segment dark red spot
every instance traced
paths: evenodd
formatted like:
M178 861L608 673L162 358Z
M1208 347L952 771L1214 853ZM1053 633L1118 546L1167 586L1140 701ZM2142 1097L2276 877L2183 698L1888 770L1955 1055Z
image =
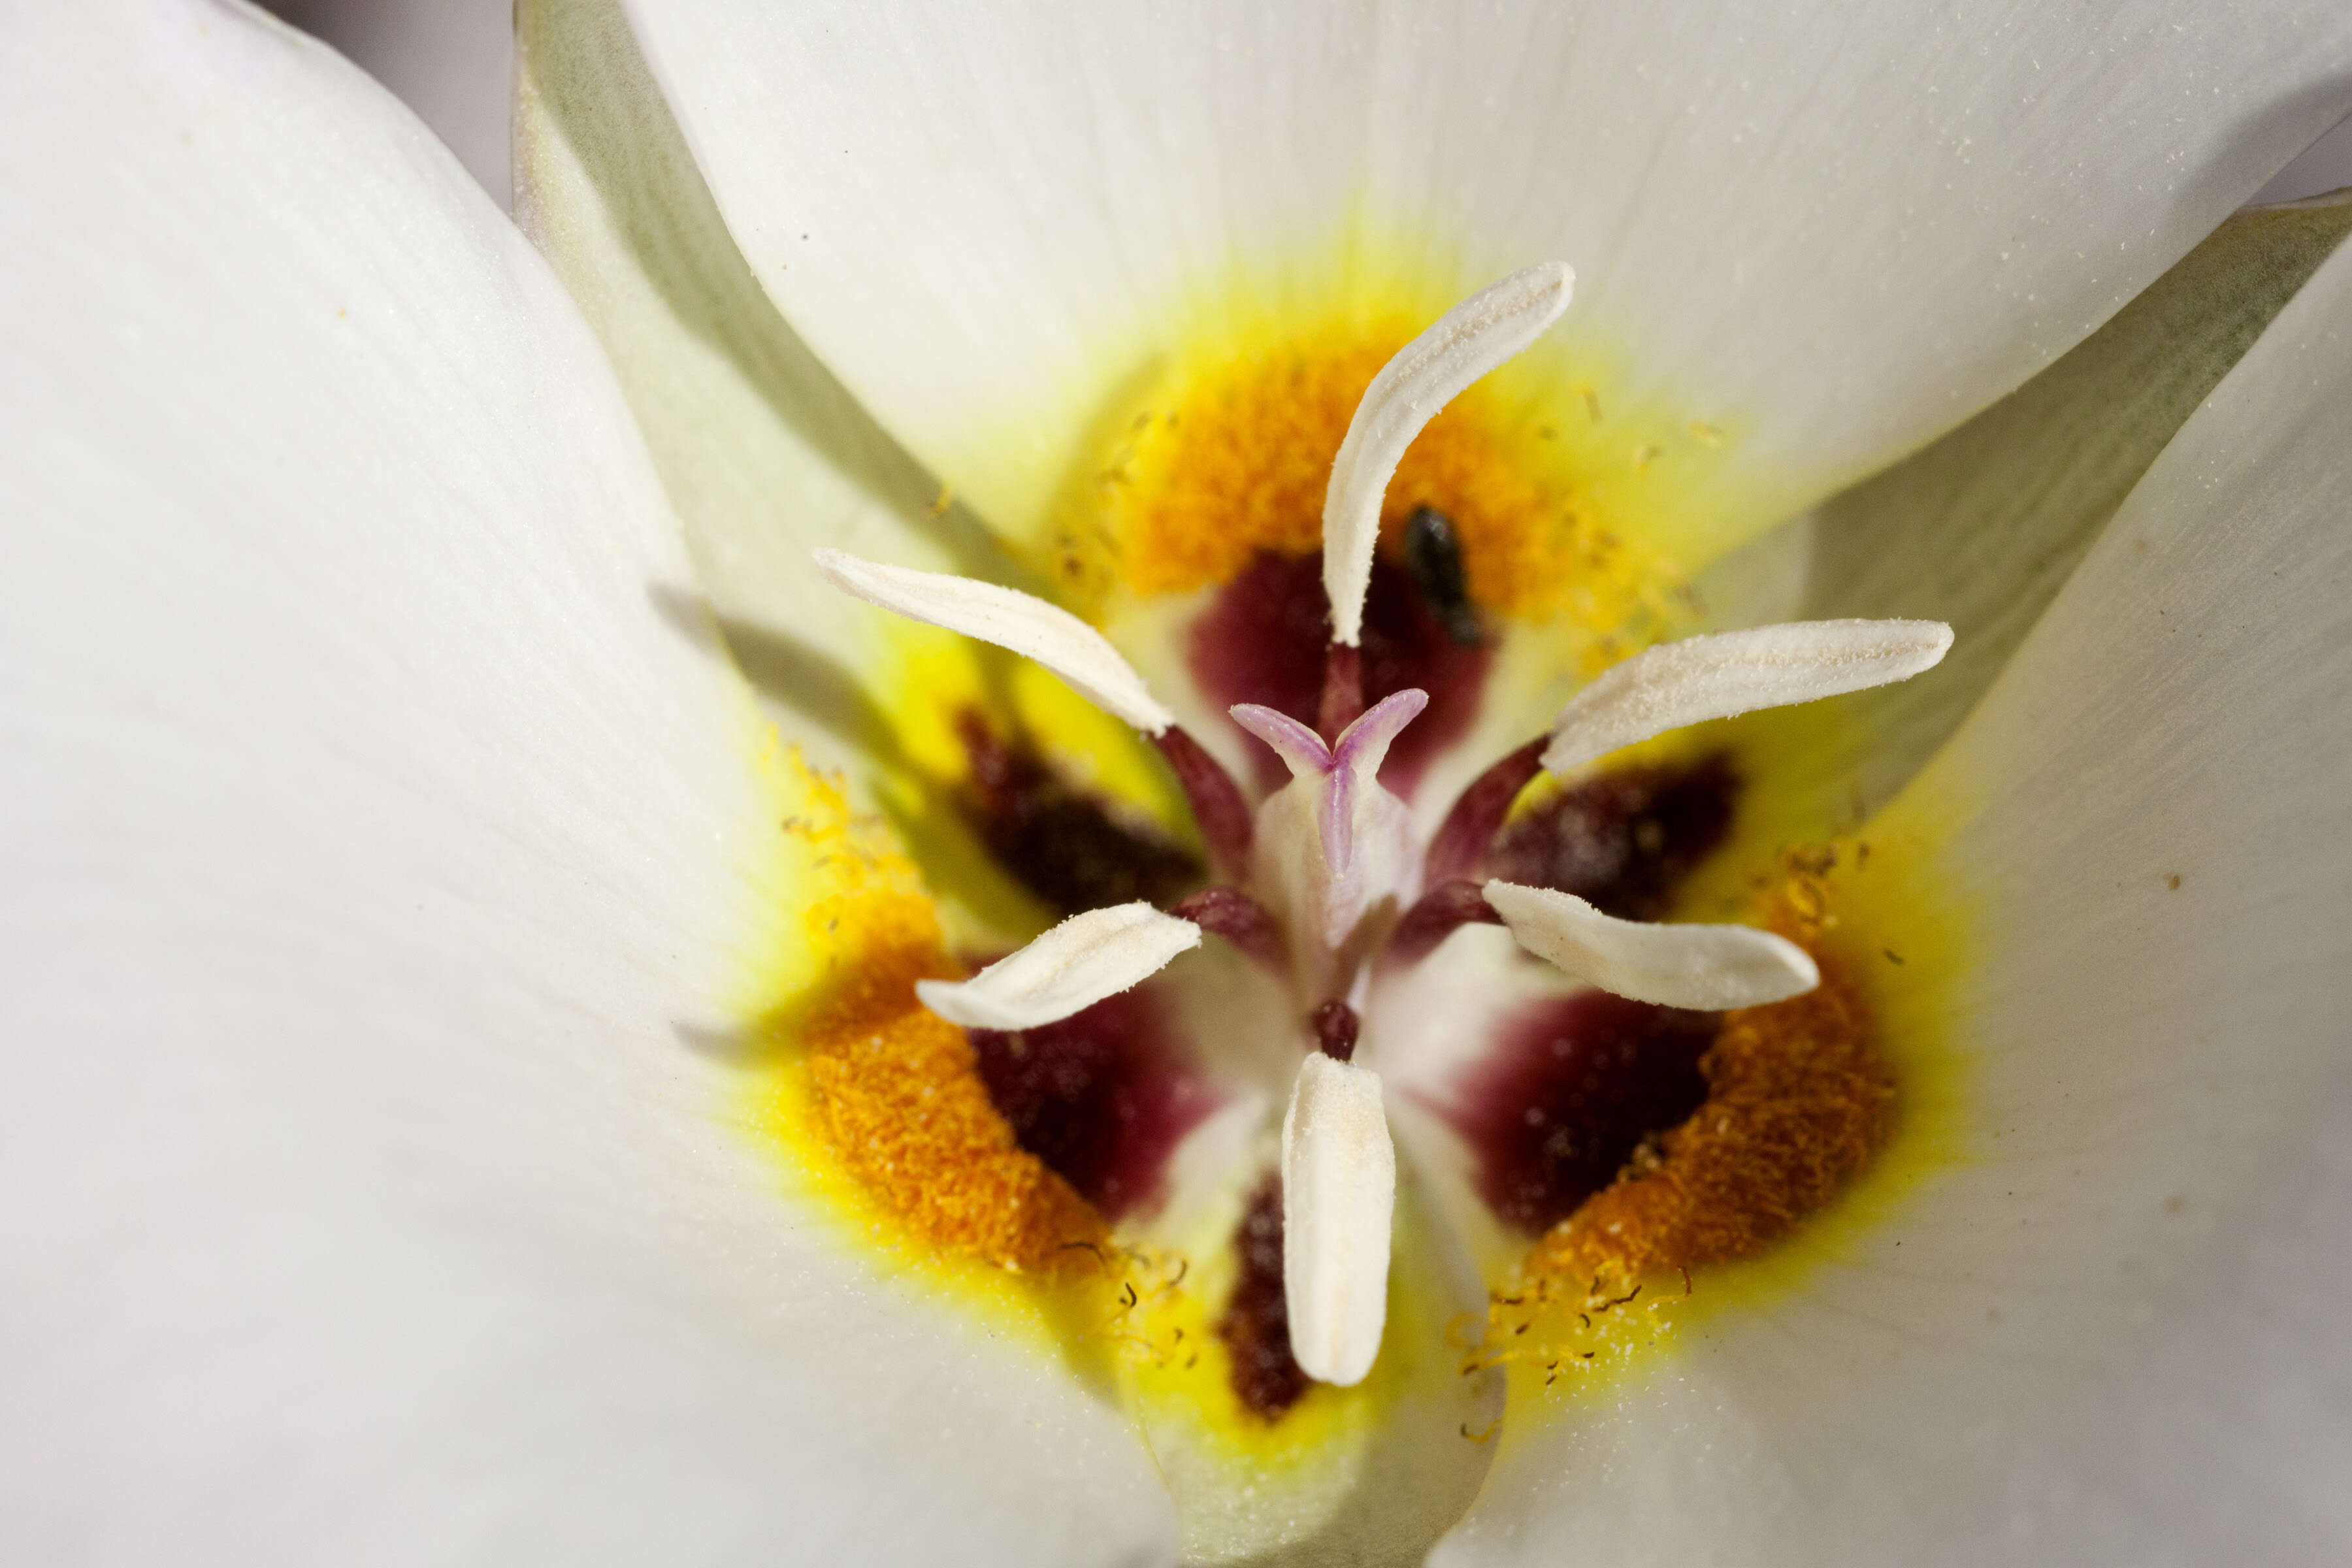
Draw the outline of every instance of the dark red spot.
M1244 1407L1268 1421L1280 1415L1306 1394L1310 1381L1292 1357L1284 1284L1282 1187L1278 1175L1268 1173L1253 1194L1234 1238L1238 1264L1236 1283L1215 1329L1230 1353L1232 1389Z
M1244 702L1265 705L1312 727L1320 718L1330 628L1318 558L1262 554L1218 594L1190 631L1189 658L1205 693L1221 707ZM1381 780L1398 794L1409 794L1436 755L1465 732L1475 715L1492 654L1488 647L1456 643L1404 570L1381 558L1374 561L1361 646L1362 701L1367 707L1403 689L1417 687L1429 693L1429 707L1395 742L1381 770ZM1288 775L1270 750L1252 743L1261 785L1275 788Z
M1441 1108L1476 1153L1480 1194L1500 1218L1531 1234L1547 1230L1613 1180L1645 1138L1677 1126L1701 1105L1708 1090L1698 1062L1716 1037L1720 1016L1655 1006L1592 990L1533 1004L1504 1023L1492 1050L1456 1079L1453 1102Z
M1192 855L1150 823L1062 777L1024 735L1006 739L979 711L967 710L957 717L957 730L970 762L970 773L958 796L961 812L992 858L1019 882L1063 916L1138 900L1161 905L1197 883L1203 868Z
M1565 791L1505 826L1485 857L1483 875L1570 893L1621 919L1651 920L1664 915L1680 881L1723 840L1729 827L1740 783L1727 755L1717 752L1684 766L1632 768L1599 774Z
M1060 1022L1021 1032L971 1031L982 1079L992 1102L1011 1125L1018 1141L1110 1220L1153 1204L1162 1196L1169 1159L1183 1137L1215 1108L1217 1097L1176 1042L1152 987L1146 985L1109 998Z

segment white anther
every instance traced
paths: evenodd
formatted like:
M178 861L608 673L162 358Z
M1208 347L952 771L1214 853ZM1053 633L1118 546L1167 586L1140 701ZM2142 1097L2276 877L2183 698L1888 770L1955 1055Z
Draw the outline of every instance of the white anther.
M1356 409L1331 470L1325 501L1323 579L1331 612L1334 641L1358 647L1384 492L1407 447L1434 416L1461 392L1532 343L1568 307L1574 274L1564 263L1538 264L1504 279L1457 305L1393 357L1371 382Z
M1066 920L1020 950L961 984L922 979L915 986L921 1003L939 1016L965 1026L1006 1031L1036 1027L1066 1018L1152 975L1181 953L1201 944L1201 927L1140 901L1088 911Z
M835 550L821 548L812 552L818 567L834 585L865 601L903 616L1002 647L1036 661L1108 712L1155 737L1174 723L1174 712L1153 698L1143 680L1101 634L1065 610L1016 590L966 578L868 562Z
M1384 1327L1396 1164L1377 1073L1318 1051L1308 1056L1298 1071L1284 1122L1281 1161L1284 1203L1284 1280L1292 1354L1302 1370L1318 1381L1345 1386L1362 1381L1376 1358Z
M1557 775L1619 749L1685 726L1760 709L1798 704L1907 679L1937 665L1952 643L1951 628L1933 621L1843 619L1763 626L1741 631L1690 637L1653 647L1605 672L1567 702L1555 721L1541 765Z
M1615 919L1570 894L1497 880L1486 881L1483 895L1523 948L1579 979L1622 996L1664 1005L1709 1011L1763 1005L1808 992L1820 983L1818 968L1803 949L1774 934L1746 926L1645 923Z

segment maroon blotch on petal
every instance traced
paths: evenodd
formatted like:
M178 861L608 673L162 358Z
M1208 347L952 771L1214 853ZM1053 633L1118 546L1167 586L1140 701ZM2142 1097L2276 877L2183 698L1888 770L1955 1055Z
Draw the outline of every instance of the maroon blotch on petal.
M1220 707L1250 702L1270 707L1310 726L1320 721L1330 631L1318 557L1262 554L1217 594L1189 632L1188 658L1205 694ZM1475 719L1492 657L1490 647L1456 644L1404 569L1382 557L1373 563L1360 649L1360 702L1368 706L1399 690L1418 687L1429 693L1429 710L1393 745L1380 773L1381 783L1406 796L1434 758L1464 734ZM1255 763L1263 788L1277 788L1286 776L1277 759L1261 752Z
M1252 1194L1234 1238L1237 1265L1235 1284L1215 1328L1230 1356L1230 1384L1243 1406L1268 1421L1279 1416L1306 1394L1310 1381L1292 1355L1284 1281L1282 1185L1278 1175L1269 1173Z
M956 805L988 852L1013 878L1062 916L1138 900L1161 905L1198 882L1202 869L1195 857L1145 819L1065 779L1024 736L1003 737L976 709L959 713L955 725L969 761L969 773L956 795Z
M1617 918L1651 921L1667 913L1679 883L1727 836L1740 784L1727 754L1715 753L1684 765L1629 768L1596 774L1528 810L1502 829L1485 858L1484 875L1570 893Z
M1110 1220L1151 1205L1163 1195L1169 1161L1181 1139L1214 1110L1219 1099L1176 1039L1155 988L1149 984L1113 996L1055 1024L1018 1032L971 1030L982 1078L992 1102L1010 1124L1017 1140Z
M1720 1028L1720 1015L1662 1007L1589 990L1534 1003L1504 1021L1490 1050L1458 1077L1452 1100L1436 1107L1469 1142L1476 1160L1478 1191L1498 1218L1533 1235L1547 1230L1613 1180L1645 1140L1686 1120L1704 1102L1708 1089L1698 1063Z

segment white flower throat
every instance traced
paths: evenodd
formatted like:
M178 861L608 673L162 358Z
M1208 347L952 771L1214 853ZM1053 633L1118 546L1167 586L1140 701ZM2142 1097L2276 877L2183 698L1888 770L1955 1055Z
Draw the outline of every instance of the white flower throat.
M1408 446L1436 412L1477 380L1537 340L1568 307L1573 274L1549 263L1508 277L1455 307L1391 359L1366 390L1333 463L1324 509L1322 575L1332 626L1318 730L1265 706L1235 705L1232 719L1282 759L1291 779L1252 808L1239 787L1101 634L1061 608L1005 587L816 551L818 567L840 588L883 608L1022 653L1157 742L1176 772L1223 882L1163 910L1141 901L1079 913L962 983L919 982L920 1001L942 1018L971 1028L1015 1031L1055 1024L1142 982L1214 933L1286 978L1301 1058L1282 1129L1283 1276L1292 1355L1310 1378L1343 1385L1361 1381L1378 1355L1385 1319L1395 1166L1377 1062L1351 1059L1381 969L1437 959L1442 937L1467 921L1502 923L1524 949L1579 981L1640 1002L1706 1011L1756 1005L1805 993L1820 979L1811 958L1792 942L1744 925L1652 924L1612 917L1566 891L1465 877L1535 771L1566 776L1620 749L1690 724L1901 681L1937 664L1952 637L1939 622L1848 620L1772 626L1667 643L1628 658L1574 696L1539 742L1496 763L1426 838L1378 773L1392 742L1428 706L1426 692L1408 688L1364 709L1360 648L1383 495Z

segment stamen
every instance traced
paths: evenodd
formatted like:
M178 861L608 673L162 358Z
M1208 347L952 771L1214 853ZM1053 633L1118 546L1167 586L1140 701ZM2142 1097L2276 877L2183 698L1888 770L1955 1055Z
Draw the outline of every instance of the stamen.
M919 980L915 988L923 1005L937 1016L967 1027L1014 1032L1056 1022L1139 983L1201 942L1201 927L1138 901L1090 911L1067 919L1013 953L961 983Z
M1387 963L1411 963L1425 956L1454 931L1467 923L1502 923L1502 919L1486 901L1483 890L1474 882L1456 879L1431 888L1397 922L1381 954Z
M1141 679L1101 634L1065 610L1016 590L950 574L930 573L865 561L839 551L823 548L812 552L818 568L836 587L881 608L1017 652L1051 671L1099 707L1156 738L1172 725L1175 714L1153 697Z
M1216 886L1196 891L1175 903L1169 912L1221 937L1247 956L1279 971L1284 966L1286 955L1282 933L1270 911L1248 892L1232 886Z
M1361 1021L1357 1012L1343 1000L1332 999L1321 1003L1310 1016L1310 1025L1316 1037L1318 1049L1324 1054L1342 1062L1350 1061L1360 1035Z
M1424 880L1432 886L1470 874L1490 846L1516 798L1542 768L1541 756L1550 740L1541 736L1490 765L1462 792L1433 837L1424 862Z
M1334 740L1363 711L1363 676L1361 649L1334 642L1326 650L1324 678L1318 700L1317 728L1325 738Z
M1736 632L1695 637L1653 647L1607 671L1570 700L1555 721L1541 765L1555 774L1674 729L1763 708L1797 704L1906 679L1937 664L1954 636L1947 625L1932 621L1843 619L1766 626Z
M1301 1369L1318 1381L1346 1386L1362 1381L1376 1357L1384 1326L1396 1165L1377 1073L1318 1051L1305 1058L1296 1080L1283 1129L1284 1275L1293 1354Z
M1171 725L1153 738L1183 790L1202 838L1220 868L1232 877L1246 875L1254 828L1251 809L1232 775L1180 725Z
M1492 879L1484 884L1483 894L1522 947L1578 979L1633 1000L1696 1010L1719 1011L1780 1001L1811 990L1821 979L1813 960L1797 944L1772 933L1740 925L1660 924L1616 920L1570 894Z
M1574 275L1564 263L1542 263L1504 279L1457 305L1391 360L1367 387L1332 465L1324 508L1324 578L1336 643L1353 647L1360 644L1362 616L1385 489L1406 449L1433 416L1467 387L1532 343L1567 309Z

